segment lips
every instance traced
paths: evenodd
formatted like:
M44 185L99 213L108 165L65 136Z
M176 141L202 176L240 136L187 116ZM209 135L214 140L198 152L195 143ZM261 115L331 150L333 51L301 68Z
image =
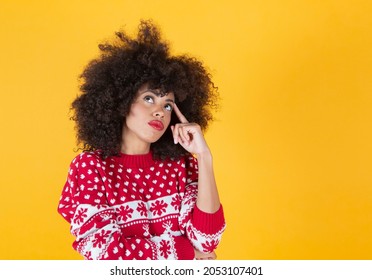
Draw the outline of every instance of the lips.
M159 131L163 130L164 128L164 126L162 122L157 120L153 120L153 121L148 122L149 125L155 129Z

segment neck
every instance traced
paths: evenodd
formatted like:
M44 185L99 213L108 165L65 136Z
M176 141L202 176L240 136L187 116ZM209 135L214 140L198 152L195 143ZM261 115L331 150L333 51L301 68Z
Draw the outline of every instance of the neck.
M130 145L130 146L123 143L121 146L121 151L123 154L134 155L148 154L150 151L150 144L146 143L143 143L135 145Z

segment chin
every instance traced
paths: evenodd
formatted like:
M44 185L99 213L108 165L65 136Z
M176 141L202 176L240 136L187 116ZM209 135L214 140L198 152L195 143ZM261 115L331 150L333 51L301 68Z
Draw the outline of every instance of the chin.
M164 132L161 133L156 133L144 136L142 138L144 141L150 144L157 142L162 136L163 138Z
M152 144L156 142L160 139L160 137L156 139L149 142L150 143Z
M158 137L149 137L146 139L144 140L148 143L151 144L157 142L161 137L162 136Z

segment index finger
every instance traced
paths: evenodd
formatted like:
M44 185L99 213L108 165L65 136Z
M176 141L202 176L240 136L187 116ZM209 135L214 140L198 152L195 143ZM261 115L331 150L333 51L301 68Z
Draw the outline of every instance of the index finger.
M186 118L181 112L175 102L173 108L175 113L179 119L181 123L188 123L188 120Z

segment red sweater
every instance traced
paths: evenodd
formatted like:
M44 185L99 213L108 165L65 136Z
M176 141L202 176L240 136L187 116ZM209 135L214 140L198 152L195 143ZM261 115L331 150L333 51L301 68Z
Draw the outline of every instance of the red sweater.
M204 252L211 252L217 247L225 227L222 205L218 211L212 214L204 212L197 208L196 204L198 172L197 160L191 156L175 161L170 160L160 161L154 160L151 153L144 155L122 155L118 157L109 157L102 161L99 152L83 152L72 161L59 204L58 211L71 225L71 232L76 238L73 244L74 248L87 259L194 259L194 248Z

